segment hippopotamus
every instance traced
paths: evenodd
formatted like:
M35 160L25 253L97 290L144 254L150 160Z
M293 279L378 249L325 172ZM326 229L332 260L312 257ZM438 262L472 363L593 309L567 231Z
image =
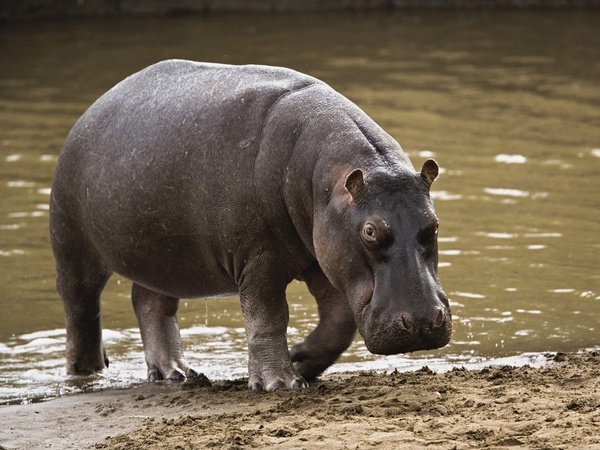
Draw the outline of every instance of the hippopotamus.
M67 374L91 374L109 366L102 340L100 294L114 272L132 281L132 303L140 327L149 380L179 380L199 375L184 360L176 314L180 299L239 295L248 345L248 387L257 391L306 387L349 347L358 328L368 350L375 354L393 354L439 348L448 344L452 330L449 302L438 277L438 221L429 190L438 173L438 164L429 158L417 172L398 143L353 103L319 79L285 68L256 65L239 66L168 59L127 77L99 98L78 120L66 138L57 163L50 198L50 233L57 271L57 288L63 302L66 320ZM293 279L304 281L318 306L319 323L303 342L290 349L287 341L288 311L285 288Z

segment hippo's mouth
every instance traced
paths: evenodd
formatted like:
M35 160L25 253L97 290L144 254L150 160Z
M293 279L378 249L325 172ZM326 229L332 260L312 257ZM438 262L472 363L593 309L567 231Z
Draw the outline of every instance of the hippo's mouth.
M452 330L451 315L449 311L445 312L440 321L436 323L435 318L427 325L421 321L414 323L408 319L409 315L398 311L391 311L387 308L378 307L378 302L370 295L362 308L358 328L368 350L374 354L388 355L413 352L420 350L431 350L444 347L450 340Z

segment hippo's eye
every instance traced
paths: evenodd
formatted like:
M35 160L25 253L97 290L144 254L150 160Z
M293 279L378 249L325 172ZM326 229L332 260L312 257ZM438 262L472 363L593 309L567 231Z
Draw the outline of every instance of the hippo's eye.
M389 246L393 240L389 226L382 218L375 216L371 216L364 223L362 227L361 236L362 241L373 251L377 251L382 250Z
M437 237L438 230L439 224L436 220L419 232L417 238L420 243L425 246L435 244Z
M370 223L366 223L364 226L363 231L364 237L367 242L376 242L377 240L377 233L376 229L374 225Z

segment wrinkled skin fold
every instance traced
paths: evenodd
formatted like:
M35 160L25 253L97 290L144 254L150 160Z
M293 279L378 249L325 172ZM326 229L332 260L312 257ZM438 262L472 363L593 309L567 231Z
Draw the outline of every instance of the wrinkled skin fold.
M437 218L428 192L439 171L436 162L428 160L417 173L397 142L352 103L319 80L288 69L264 66L233 66L172 60L155 64L127 78L98 99L75 124L63 146L54 176L50 205L50 235L57 268L57 287L65 308L67 372L71 374L90 374L109 366L102 342L100 295L110 275L116 272L131 280L134 311L139 322L150 380L176 380L197 375L183 357L177 318L179 299L239 293L248 343L249 388L256 390L301 388L331 365L350 344L357 328L372 353L389 354L446 346L452 333L449 303L437 276ZM286 334L289 317L284 288L294 279L305 281L319 308L319 324L303 343L289 349Z

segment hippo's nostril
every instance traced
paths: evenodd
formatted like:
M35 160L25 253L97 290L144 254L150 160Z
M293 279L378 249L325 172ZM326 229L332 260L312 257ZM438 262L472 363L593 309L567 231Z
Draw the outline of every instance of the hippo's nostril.
M444 320L444 314L442 310L440 309L439 308L435 321L435 327L439 327L443 324Z
M405 328L409 331L412 329L412 322L408 313L402 313L401 316L402 322Z

